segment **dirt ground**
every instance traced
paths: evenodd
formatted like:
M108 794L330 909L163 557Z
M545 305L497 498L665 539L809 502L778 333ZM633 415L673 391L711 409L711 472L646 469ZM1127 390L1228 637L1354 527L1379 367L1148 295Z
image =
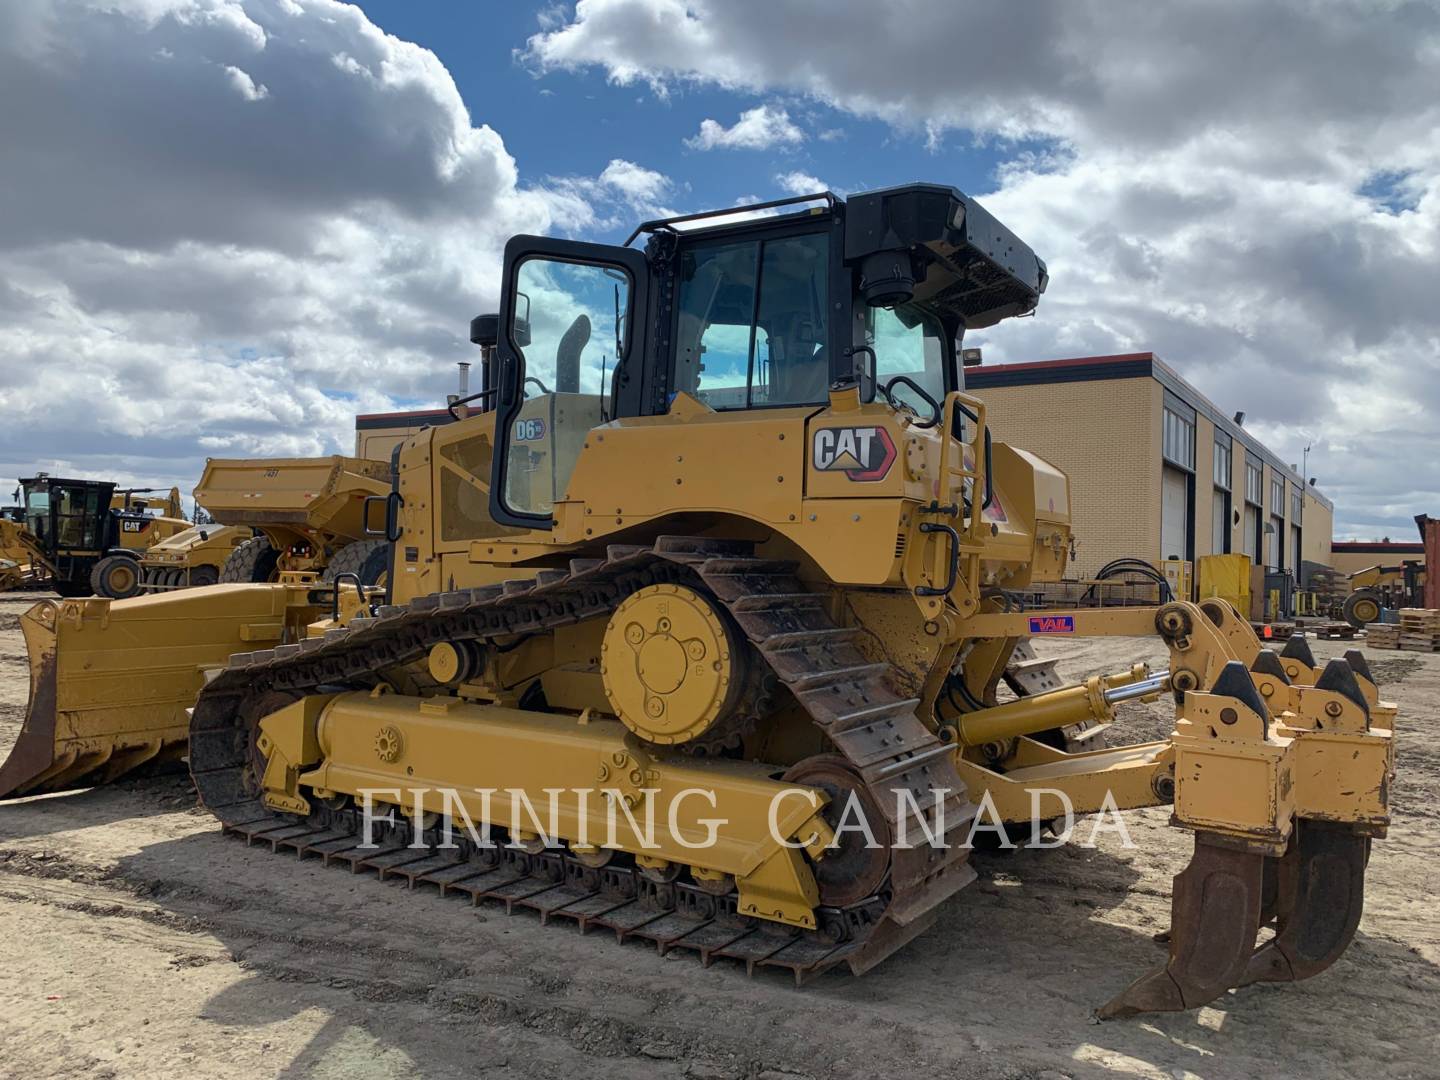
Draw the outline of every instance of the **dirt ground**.
M223 837L179 775L0 805L0 927L5 977L0 983L0 1074L19 1077L329 1076L672 1077L783 1080L861 1076L1042 1077L1415 1077L1440 1075L1440 973L1439 863L1440 750L1440 656L1375 651L1371 667L1403 717L1394 827L1370 860L1366 915L1351 950L1330 971L1301 985L1249 987L1195 1013L1096 1024L1090 1011L1164 956L1151 937L1168 925L1170 878L1189 858L1188 836L1167 826L1163 809L1128 815L1134 849L1105 833L1096 846L975 856L981 878L944 907L937 927L862 979L833 973L798 991L778 972L747 979L742 967L723 961L706 970L689 954L658 959L652 947L480 907L267 852ZM16 617L33 598L0 598L0 754L23 719L28 682ZM1042 643L1068 676L1164 659L1152 642ZM1162 726L1155 706L1129 706L1137 730ZM1335 655L1341 647L1320 641L1317 656Z

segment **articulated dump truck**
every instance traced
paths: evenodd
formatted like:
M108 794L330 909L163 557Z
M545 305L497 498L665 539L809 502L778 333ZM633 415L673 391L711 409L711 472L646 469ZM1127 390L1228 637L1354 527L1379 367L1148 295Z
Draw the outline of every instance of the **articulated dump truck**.
M780 200L749 221L704 214L643 224L623 247L519 236L506 247L500 313L472 322L486 389L452 406L476 411L406 438L386 491L367 505L392 559L383 590L347 582L224 585L132 600L42 603L23 617L34 681L25 734L0 775L5 795L97 782L189 743L189 767L203 804L238 838L580 924L804 979L840 965L862 974L942 918L962 919L976 821L1032 822L1079 813L1170 805L1173 825L1194 835L1194 859L1175 879L1168 961L1102 1006L1101 1017L1197 1007L1249 982L1300 980L1324 970L1346 949L1360 917L1370 841L1386 833L1394 719L1358 651L1319 667L1298 638L1277 656L1223 600L1121 609L1025 611L1016 596L1063 573L1071 535L1067 477L1037 456L992 438L984 402L962 389L961 334L1033 311L1048 280L1043 262L980 206L952 188L919 184L836 199ZM1033 636L1158 636L1168 649L1168 669L1101 674L1065 687L1028 650ZM1174 731L1163 741L1079 750L1066 733L1110 723L1120 701L1174 697Z
M380 583L389 567L386 541L367 538L360 524L365 499L389 491L389 463L334 455L320 458L255 459L210 459L193 494L197 505L205 508L214 520L208 525L195 525L147 549L139 559L140 574L127 595L225 583L272 582L286 571L318 574L357 573L366 585Z
M274 582L283 572L359 573L365 586L380 583L388 566L387 542L367 537L362 520L366 499L385 495L390 489L390 464L385 462L334 455L328 457L275 459L209 459L193 496L220 525L251 530L254 535L235 546L221 567L218 580L225 583Z

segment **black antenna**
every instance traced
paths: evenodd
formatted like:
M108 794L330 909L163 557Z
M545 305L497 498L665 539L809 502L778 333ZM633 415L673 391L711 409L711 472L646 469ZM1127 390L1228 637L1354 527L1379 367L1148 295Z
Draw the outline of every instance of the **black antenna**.
M600 407L602 423L608 423L608 419L605 395L606 374L608 355L602 353L602 370L600 382Z

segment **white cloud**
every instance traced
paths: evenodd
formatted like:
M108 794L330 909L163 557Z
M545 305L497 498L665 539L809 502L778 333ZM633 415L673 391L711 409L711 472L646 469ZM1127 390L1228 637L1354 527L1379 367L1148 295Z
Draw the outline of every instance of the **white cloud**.
M794 195L810 195L825 191L829 191L843 197L850 194L851 189L832 184L811 174L797 170L793 170L776 174L774 178L776 184L786 193Z
M612 159L597 177L547 177L546 188L552 200L568 202L574 207L570 216L577 225L588 230L612 229L647 219L669 217L679 213L665 202L676 193L673 182L661 173L624 159Z
M351 449L354 413L436 402L451 388L454 360L469 359L468 318L495 305L500 248L516 232L574 232L596 219L595 196L629 207L659 199L664 178L618 160L586 192L573 185L525 186L498 132L471 119L445 67L428 51L380 32L358 8L326 0L54 0L0 6L0 145L4 146L5 195L0 202L0 477L10 478L39 468L190 488L206 455L319 454Z
M698 134L685 142L692 149L705 151L717 148L730 149L766 149L779 145L794 145L804 141L805 133L791 119L786 110L765 104L743 112L732 127L726 128L715 120L707 118L702 121Z
M232 85L247 101L258 101L268 97L268 89L263 84L257 85L247 73L238 67L228 65L224 68L230 79Z
M833 189L819 178L801 171L791 171L775 175L775 182L787 193L795 195L805 195Z
M537 70L600 67L613 82L666 87L699 83L754 94L795 94L860 117L881 119L935 150L938 181L949 131L990 143L1008 157L992 193L971 191L1049 262L1052 286L1035 319L1003 324L983 336L991 361L1153 348L1227 410L1242 408L1277 452L1294 459L1311 442L1310 470L1338 503L1337 535L1410 534L1410 514L1440 509L1440 475L1412 463L1440 459L1440 304L1440 96L1434 92L1440 21L1435 5L1373 0L1316 4L1301 0L1262 5L1215 0L1180 7L1106 0L1045 0L1033 5L929 5L920 36L913 17L875 17L873 6L842 0L818 23L800 8L740 0L581 0L568 21L530 39L525 56ZM972 42L957 62L955 41Z
M612 159L598 178L600 184L618 192L634 207L648 214L672 214L675 212L661 208L660 202L671 193L672 185L663 174L622 159Z

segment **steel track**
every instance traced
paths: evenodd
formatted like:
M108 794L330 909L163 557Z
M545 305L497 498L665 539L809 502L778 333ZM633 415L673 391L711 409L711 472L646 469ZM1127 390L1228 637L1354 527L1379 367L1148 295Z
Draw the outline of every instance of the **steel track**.
M568 570L542 570L532 579L425 596L296 645L236 655L202 692L192 713L190 765L202 801L232 834L257 842L409 882L539 912L542 916L613 929L621 940L631 937L654 941L660 950L695 950L706 965L718 956L792 971L797 983L844 962L857 974L878 963L932 924L938 905L975 877L963 842L975 812L944 745L916 714L917 700L895 694L889 664L870 661L858 646L863 629L839 626L830 618L822 596L805 590L792 562L757 558L748 542L661 536L652 546L610 546L604 559L573 560ZM932 846L916 840L921 822L909 822L914 848L894 848L884 891L846 907L819 910L820 930L804 932L736 913L734 893L717 897L685 882L657 883L619 862L595 871L564 852L471 851L460 854L423 847L359 848L354 820L322 810L306 821L263 806L252 754L253 706L269 694L298 696L324 688L363 688L389 677L428 689L423 662L433 644L443 641L493 642L606 615L632 592L657 582L687 584L723 603L766 663L861 778L893 827L899 824L898 792L907 792L948 846ZM934 793L943 789L943 829Z

